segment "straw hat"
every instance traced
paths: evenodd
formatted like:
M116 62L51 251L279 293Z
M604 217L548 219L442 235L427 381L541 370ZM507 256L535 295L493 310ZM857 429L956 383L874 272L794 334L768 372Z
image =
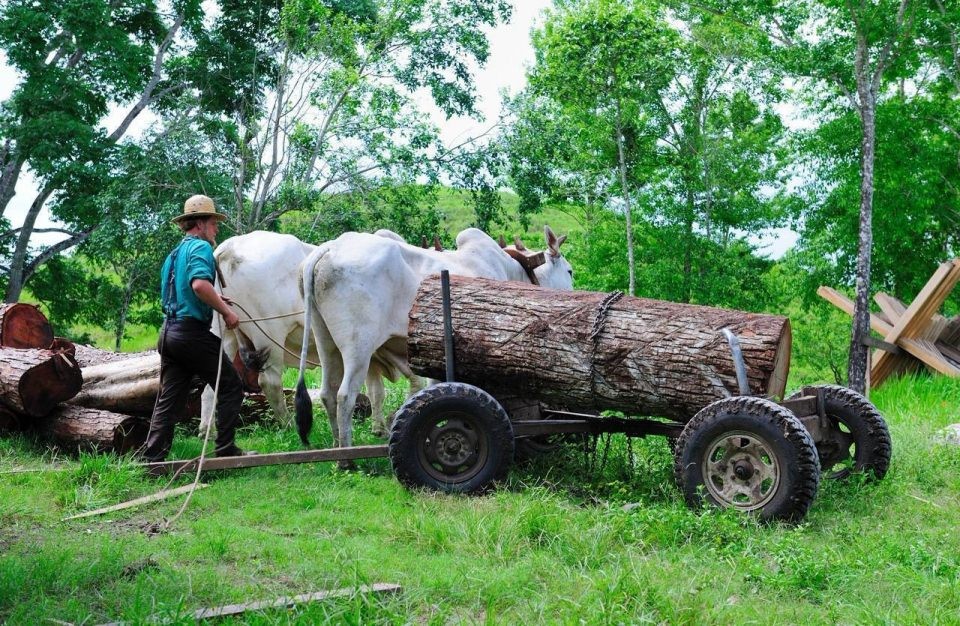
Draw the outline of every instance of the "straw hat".
M212 217L220 221L226 220L226 215L216 212L213 200L207 196L203 195L195 195L186 200L184 207L184 213L171 220L175 223L179 223L184 220L194 218L203 218Z

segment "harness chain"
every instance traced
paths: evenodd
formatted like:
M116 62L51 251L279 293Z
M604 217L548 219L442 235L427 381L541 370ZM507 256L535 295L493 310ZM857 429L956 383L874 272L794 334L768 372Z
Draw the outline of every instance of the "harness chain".
M590 361L590 378L591 394L595 395L596 378L595 363L596 355L599 348L599 339L608 313L611 306L623 297L624 293L618 290L607 295L598 306L590 338L592 343L592 351Z

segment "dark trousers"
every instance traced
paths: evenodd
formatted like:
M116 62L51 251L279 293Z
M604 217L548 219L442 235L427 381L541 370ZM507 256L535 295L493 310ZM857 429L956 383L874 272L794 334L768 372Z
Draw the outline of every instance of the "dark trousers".
M221 369L217 403L216 426L216 452L220 454L233 448L239 411L243 400L241 381L234 368L221 349L221 340L211 333L207 324L191 318L178 320L167 320L162 327L158 343L158 350L161 356L161 374L160 387L144 451L145 460L152 462L164 460L170 451L179 410L184 405L192 377L196 375L212 388L216 386L218 365Z

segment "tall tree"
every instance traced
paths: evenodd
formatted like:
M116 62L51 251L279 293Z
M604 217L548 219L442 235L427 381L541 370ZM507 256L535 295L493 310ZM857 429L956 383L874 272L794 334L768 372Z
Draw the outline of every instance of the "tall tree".
M184 97L192 95L195 106L229 107L239 98L259 98L263 81L270 76L270 60L263 58L262 47L269 38L262 36L276 20L279 1L223 0L215 4L202 3L229 18L208 27L201 0L174 0L162 9L152 0L121 2L117 0L9 0L0 5L0 45L21 77L10 98L0 105L0 132L3 144L0 154L0 216L4 216L26 168L41 184L22 224L11 230L17 241L9 257L6 301L17 301L26 281L45 262L88 238L100 223L100 209L91 198L111 179L111 156L136 120L148 109L161 113L183 105ZM57 229L66 239L38 251L32 248L37 218L45 207L63 226ZM112 107L126 112L118 123L109 130L102 127ZM222 61L229 58L231 73L224 73ZM258 29L238 27L253 23Z
M822 95L824 105L839 98L858 114L860 125L859 171L860 177L855 307L848 361L848 384L854 390L866 392L867 374L871 276L877 104L890 82L900 77L912 76L920 62L918 33L934 22L942 23L942 15L932 4L913 0L840 1L836 0L769 2L698 1L690 4L709 13L722 15L765 34L770 42L772 57L780 61L786 70L796 76L814 80L815 88L827 90Z
M282 37L274 54L279 71L269 89L267 106L262 110L239 111L228 125L237 153L236 161L233 226L239 232L270 226L292 209L325 212L324 203L340 203L346 194L368 194L394 180L436 179L439 165L449 163L460 150L439 145L438 132L413 96L420 89L428 90L435 104L447 115L476 113L472 66L485 63L489 50L484 28L492 27L508 17L511 9L505 0L380 0L321 2L314 0L291 0L285 4L281 21Z
M662 13L645 5L618 0L589 0L581 4L563 3L548 15L543 29L534 32L535 65L529 79L533 90L554 99L563 106L594 115L605 122L616 149L615 155L622 206L626 219L626 239L629 273L628 290L631 295L635 293L635 268L632 217L633 204L628 169L628 131L638 140L649 117L649 105L672 78L677 44L673 30L667 27Z
M689 302L711 291L701 284L705 275L721 273L715 269L707 271L707 259L714 258L709 241L723 249L736 241L738 232L753 232L779 224L783 218L776 202L771 202L768 189L779 182L784 160L781 144L784 128L773 106L780 99L779 76L759 54L757 37L752 32L710 16L684 11L673 15L680 34L678 70L668 86L658 95L656 115L663 129L655 168L660 174L645 186L658 220L677 227L682 245L682 301Z

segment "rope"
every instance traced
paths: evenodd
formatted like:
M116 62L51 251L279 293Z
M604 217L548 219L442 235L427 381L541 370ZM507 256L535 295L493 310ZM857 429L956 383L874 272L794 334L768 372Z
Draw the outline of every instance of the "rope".
M303 310L297 312L259 318L253 318L245 308L239 303L234 301L235 305L248 316L248 319L239 321L240 323L253 322L254 324L267 339L282 350L287 354L299 360L300 355L291 351L284 345L278 342L263 329L257 322L267 320L293 316L303 314ZM307 359L306 362L315 367L320 367L320 364Z

